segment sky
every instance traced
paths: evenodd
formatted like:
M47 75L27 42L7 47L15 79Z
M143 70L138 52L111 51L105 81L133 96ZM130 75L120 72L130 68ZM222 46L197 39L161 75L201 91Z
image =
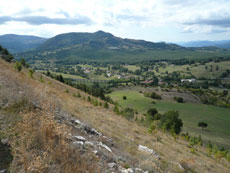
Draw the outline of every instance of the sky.
M156 42L162 41L169 42L175 42L199 40L230 40L230 0L1 0L0 11L0 35L9 34L32 35L49 38L62 33L75 32L95 32L99 30L112 33L113 35L124 38L141 39Z

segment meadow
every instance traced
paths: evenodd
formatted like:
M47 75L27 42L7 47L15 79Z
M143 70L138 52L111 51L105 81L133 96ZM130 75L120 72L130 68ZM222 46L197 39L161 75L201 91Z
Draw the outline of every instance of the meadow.
M210 141L220 146L224 146L226 148L230 149L230 109L224 108L208 105L203 104L185 103L179 103L172 101L159 100L155 100L145 97L140 93L138 91L125 89L126 90L118 90L111 93L109 95L113 100L118 102L122 107L130 107L136 109L140 114L146 113L147 110L152 107L156 108L161 114L170 110L176 110L180 112L180 117L183 121L184 126L183 127L183 132L189 132L189 134L198 136L199 135L206 141ZM205 121L204 122L208 123L208 127L203 130L196 125L201 121ZM127 100L123 100L123 96L127 96ZM153 100L155 104L152 103Z

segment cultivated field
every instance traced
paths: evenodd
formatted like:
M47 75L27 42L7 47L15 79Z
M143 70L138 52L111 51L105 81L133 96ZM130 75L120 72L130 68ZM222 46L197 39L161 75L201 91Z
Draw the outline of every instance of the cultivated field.
M158 73L155 68L153 71L157 74L156 75L160 75L167 72L166 71L169 73L176 71L180 72L186 76L187 75L189 75L190 77L191 74L198 78L202 77L213 78L220 77L222 73L228 69L230 69L230 61L223 61L221 62L216 62L218 63L212 62L207 63L204 65L202 65L198 63L197 64L187 65L170 65L166 64L165 66L157 66L158 68Z

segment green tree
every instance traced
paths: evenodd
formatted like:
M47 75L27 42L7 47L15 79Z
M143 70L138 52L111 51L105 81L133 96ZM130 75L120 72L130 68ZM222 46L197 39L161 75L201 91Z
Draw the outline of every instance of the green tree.
M156 108L150 108L147 112L146 118L150 121L153 121L154 119L154 117L158 112Z
M0 47L0 54L1 54L3 59L8 62L10 62L15 58L8 52L9 51L1 46Z
M167 112L161 116L159 124L159 127L163 129L164 130L168 131L172 133L178 134L180 133L183 126L183 122L182 121L179 117L179 112L177 111L170 111L168 112Z
M198 126L202 128L202 130L208 126L208 124L204 122L200 122L199 121Z

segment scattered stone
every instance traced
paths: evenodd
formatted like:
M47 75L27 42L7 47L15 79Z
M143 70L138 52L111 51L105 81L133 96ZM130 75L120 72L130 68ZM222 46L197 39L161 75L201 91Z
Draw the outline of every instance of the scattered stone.
M99 151L95 150L92 152L96 155L99 153L97 152Z
M88 134L99 135L97 136L102 136L102 134L97 131L93 128L92 129L87 126L85 126L84 129Z
M134 173L134 172L131 168L125 169L123 168L121 171L121 173Z
M84 143L85 142L80 141L76 141L72 143L75 145L82 145L83 147Z
M4 145L8 144L8 139L4 138L6 139L1 139L1 143Z
M93 128L92 127L91 131L99 136L102 136L102 134L98 132L98 131Z
M78 140L82 141L86 141L86 139L84 137L80 136L74 136L74 138L76 138Z
M80 124L78 125L84 126L84 125L81 121L77 120L74 121L75 124Z
M93 146L95 145L91 142L87 141L84 143L87 145Z
M115 168L116 168L117 164L113 162L112 163L108 163L109 168L112 168L110 169Z
M147 152L148 153L154 156L155 158L160 159L160 156L153 150L148 148L148 147L141 145L139 145L138 148L138 150Z
M0 173L6 173L7 172L6 169L2 169L4 170L0 170Z
M101 142L100 141L98 145L104 148L110 152L112 152L112 150L106 145Z
M138 168L135 168L135 172L141 172L142 173L143 172L142 169Z
M178 162L178 167L182 170L184 171L185 170L183 166L179 163Z

